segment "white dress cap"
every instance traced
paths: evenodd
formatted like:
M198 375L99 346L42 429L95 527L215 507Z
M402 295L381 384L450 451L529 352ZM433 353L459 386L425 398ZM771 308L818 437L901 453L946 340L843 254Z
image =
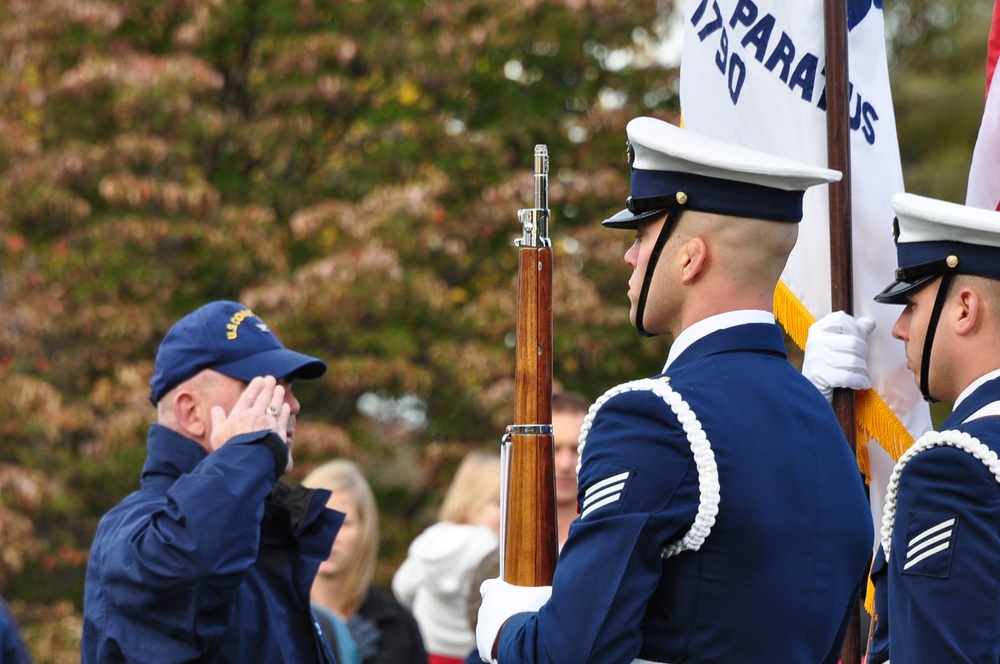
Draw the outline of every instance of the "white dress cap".
M627 124L628 139L635 151L634 169L688 173L725 180L749 183L789 191L803 191L811 186L838 181L843 177L839 171L803 163L729 143L650 117L638 117Z
M952 241L985 246L1000 247L1000 212L967 206L908 193L896 193L892 199L892 206L897 218L899 227L898 243L942 241Z
M895 236L897 256L896 279L874 298L878 302L894 304L906 304L908 295L946 273L975 275L1000 280L1000 212L967 206L907 193L898 193L893 196L892 204L896 217L893 231Z
M785 222L799 222L802 215L802 195L808 187L840 180L842 176L838 171L795 161L728 143L649 117L638 117L627 124L631 173L631 191L626 210L603 222L605 226L616 228L636 228L640 222L657 217L673 207L734 216Z

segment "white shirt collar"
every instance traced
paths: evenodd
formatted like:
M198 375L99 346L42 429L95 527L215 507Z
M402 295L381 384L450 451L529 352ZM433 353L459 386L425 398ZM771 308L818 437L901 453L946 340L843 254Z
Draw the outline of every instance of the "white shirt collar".
M1000 377L1000 369L996 369L980 377L974 381L961 392L959 396L955 401L952 407L954 409L966 398L970 395L979 387L986 382L995 378Z
M775 324L775 319L772 313L761 310L737 310L708 317L693 324L680 333L671 345L663 371L666 372L668 368L684 350L700 339L714 332L739 325L754 323L764 323Z

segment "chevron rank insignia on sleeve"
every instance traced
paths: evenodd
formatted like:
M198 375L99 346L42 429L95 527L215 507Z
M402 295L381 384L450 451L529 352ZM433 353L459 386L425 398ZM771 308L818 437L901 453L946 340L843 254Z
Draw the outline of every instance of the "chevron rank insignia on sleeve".
M630 472L626 471L611 476L597 482L585 490L580 518L585 518L596 510L619 501L622 497Z
M945 578L949 575L954 541L958 523L958 515L915 511L911 516L906 533L906 546L905 561L902 561L902 573Z

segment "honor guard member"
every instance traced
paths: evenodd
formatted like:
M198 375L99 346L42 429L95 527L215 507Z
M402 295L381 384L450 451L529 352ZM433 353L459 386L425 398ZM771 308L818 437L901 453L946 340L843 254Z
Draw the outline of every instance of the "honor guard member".
M661 375L617 386L595 401L585 420L580 444L579 499L581 512L560 555L551 588L523 588L494 579L485 582L476 638L481 656L504 663L562 662L567 663L836 662L872 549L873 528L862 481L850 448L825 398L787 360L782 333L771 313L774 289L797 236L804 189L839 179L839 173L723 143L651 118L637 118L627 125L632 186L627 209L604 222L605 227L634 230L636 238L624 259L634 269L629 281L630 317L640 334L673 334L673 344Z
M899 460L890 477L881 532L881 549L876 555L871 576L876 588L876 625L869 662L919 663L1000 662L1000 441L1000 213L903 193L893 196L898 267L895 281L874 298L879 302L905 305L891 333L905 344L905 357L925 400L953 403L953 409L938 431L922 435Z

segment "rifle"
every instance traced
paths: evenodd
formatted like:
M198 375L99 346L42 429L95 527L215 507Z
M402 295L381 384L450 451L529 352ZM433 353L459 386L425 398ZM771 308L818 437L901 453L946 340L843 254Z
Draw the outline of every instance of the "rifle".
M501 578L508 583L525 586L551 585L558 551L554 480L554 453L551 422L552 370L552 252L548 232L548 151L546 145L536 145L534 149L534 208L519 210L518 215L524 235L514 242L519 249L518 300L516 332L515 404L513 424L507 427L502 443L501 518Z

